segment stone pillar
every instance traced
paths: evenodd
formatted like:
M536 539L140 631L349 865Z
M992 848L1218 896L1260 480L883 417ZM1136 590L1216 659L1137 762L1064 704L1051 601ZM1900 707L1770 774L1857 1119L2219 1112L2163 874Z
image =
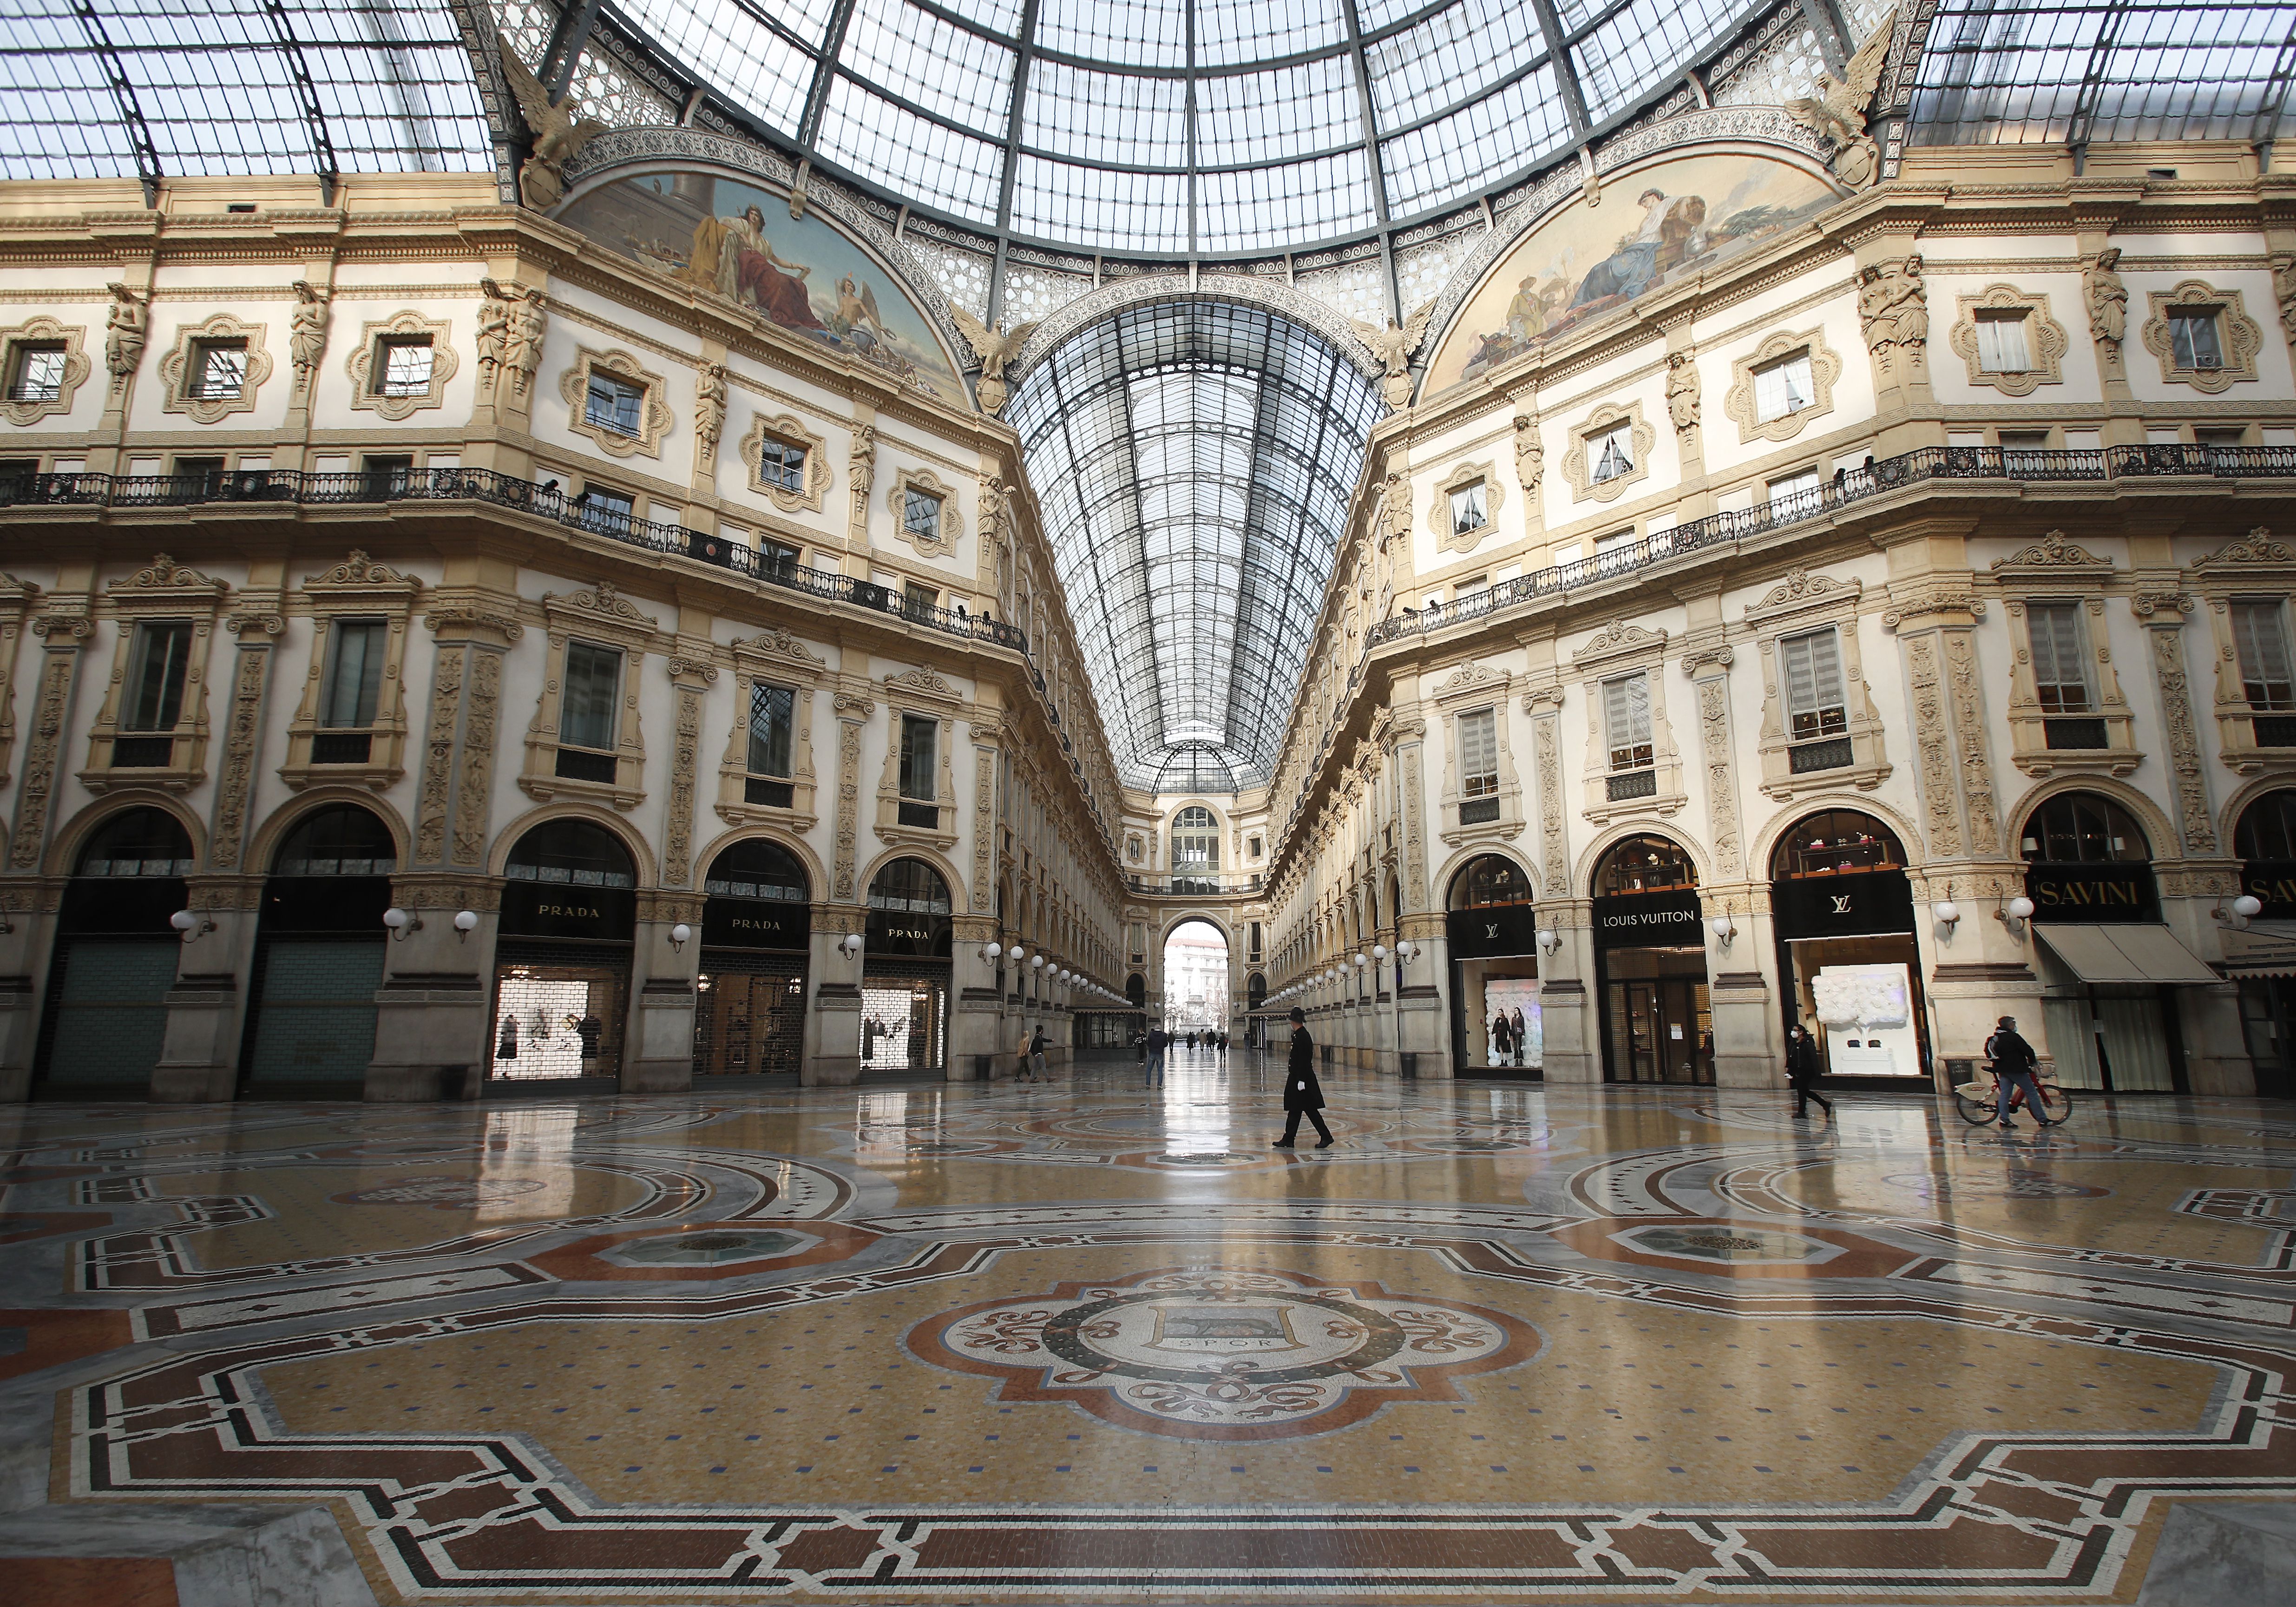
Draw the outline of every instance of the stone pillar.
M865 931L866 911L852 904L840 903L816 910L810 944L809 973L813 980L812 1009L807 1026L807 1053L800 1070L803 1086L844 1086L857 1083L860 1070L862 998L859 985L866 954L848 954L840 945L844 936Z
M1399 935L1412 942L1418 952L1406 964L1395 1002L1398 1053L1415 1055L1416 1077L1424 1080L1447 1080L1454 1075L1445 988L1438 983L1448 976L1447 932L1441 915L1423 913L1405 918L1399 924Z
M999 1042L1004 1025L996 983L996 963L983 956L984 946L997 938L994 916L961 915L953 921L950 1027L946 1079L951 1082L994 1079L1003 1068L999 1056L1009 1058L1010 1043Z
M1680 664L1691 680L1700 729L1713 883L1702 891L1708 952L1717 1086L1749 1088L1777 1087L1784 1065L1784 1027L1774 1004L1775 932L1767 910L1767 887L1756 887L1746 869L1734 777L1727 675L1734 654L1721 639L1718 608L1711 610L1711 634L1697 628L1702 610L1693 606L1693 629ZM1710 926L1716 915L1728 917L1735 930L1726 941Z
M636 1032L626 1040L620 1086L627 1092L684 1092L691 1088L704 896L693 890L693 846L704 701L719 672L707 661L708 644L688 639L664 662L676 695L669 779L660 847L660 893L641 896L636 932L632 983L636 1008ZM676 927L686 926L693 935L682 945L670 941Z
M17 1102L29 1097L37 1041L37 1015L53 948L63 888L63 878L42 877L53 794L68 735L79 651L94 631L91 621L82 614L54 612L33 618L30 628L44 644L37 667L29 736L20 772L13 828L9 840L5 886L0 888L0 924L8 929L0 935L0 1101Z
M389 945L378 1002L375 1057L368 1067L365 1097L371 1101L402 1102L476 1095L493 1050L489 1010L501 884L487 871L491 830L491 792L497 755L504 657L523 630L505 609L460 600L431 607L426 621L438 640L410 856L393 885L394 899L422 924ZM457 933L453 917L464 909L482 916L477 931Z
M1573 887L1567 838L1568 804L1560 751L1559 721L1566 691L1554 677L1553 637L1525 640L1538 678L1523 695L1522 707L1531 722L1531 764L1538 801L1539 828L1536 856L1540 892L1539 925L1558 934L1561 942L1553 952L1538 955L1542 1018L1544 1078L1554 1083L1597 1084L1603 1075L1595 1020L1588 1012L1587 979L1595 976L1588 903Z

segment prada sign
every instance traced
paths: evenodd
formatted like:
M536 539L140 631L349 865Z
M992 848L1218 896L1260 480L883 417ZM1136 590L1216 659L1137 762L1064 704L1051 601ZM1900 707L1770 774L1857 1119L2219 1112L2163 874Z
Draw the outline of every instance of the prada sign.
M1527 904L1485 907L1450 911L1447 917L1447 940L1452 959L1530 956L1536 953L1537 919L1534 908Z
M2246 861L2242 869L2242 892L2259 899L2264 906L2258 919L2284 920L2296 919L2296 861Z
M1702 911L1698 892L1688 889L1664 893L1598 897L1592 901L1596 947L1703 947Z
M878 910L869 911L865 942L871 954L947 959L951 956L953 923L950 915Z
M2156 921L2159 918L2154 877L2149 863L2035 864L2028 869L2027 894L2036 905L2035 921L2046 924L2054 922L2103 923Z
M1790 939L1912 933L1915 928L1910 881L1900 869L1777 882L1772 887L1772 908L1779 935Z
M634 890L512 880L504 886L500 932L515 935L627 942L635 927L635 894Z
M705 946L770 950L804 951L808 946L810 932L810 909L806 903L737 899L712 895L705 906L701 937Z

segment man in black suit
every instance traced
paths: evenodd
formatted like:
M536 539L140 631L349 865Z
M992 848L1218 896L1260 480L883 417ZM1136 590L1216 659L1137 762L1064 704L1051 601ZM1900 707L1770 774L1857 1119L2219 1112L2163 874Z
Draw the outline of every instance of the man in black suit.
M1304 1024L1304 1010L1295 1006L1289 1014L1293 1026L1283 1099L1288 1118L1283 1135L1273 1147L1293 1149L1302 1114L1311 1122L1320 1137L1315 1148L1327 1148L1334 1141L1322 1114L1324 1101L1313 1066L1314 1042Z

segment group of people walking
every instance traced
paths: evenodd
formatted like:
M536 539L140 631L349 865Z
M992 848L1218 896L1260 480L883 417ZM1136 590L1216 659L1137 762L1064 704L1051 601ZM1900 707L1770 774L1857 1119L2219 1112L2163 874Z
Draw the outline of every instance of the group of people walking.
M2000 1016L1995 1032L1987 1039L1982 1051L1995 1083L1998 1126L2013 1131L2012 1102L2021 1091L2026 1108L2038 1120L2046 1104L2038 1080L2038 1054L2019 1032L2014 1017ZM1789 1026L1785 1070L1795 1096L1795 1118L1807 1117L1808 1103L1815 1101L1831 1118L1833 1105L1816 1087L1825 1067L1814 1037L1800 1022Z

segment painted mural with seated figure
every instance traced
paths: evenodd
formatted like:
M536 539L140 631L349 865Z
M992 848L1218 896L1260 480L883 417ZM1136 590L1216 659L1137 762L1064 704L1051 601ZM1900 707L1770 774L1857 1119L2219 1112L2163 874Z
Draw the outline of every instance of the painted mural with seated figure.
M1836 188L1805 168L1734 152L1678 157L1604 176L1599 201L1591 208L1580 194L1540 223L1506 253L1466 305L1429 371L1429 392L1481 375L1663 286L1706 270L1769 241L1839 200Z
M855 242L815 215L791 219L787 195L723 175L674 170L618 179L580 195L558 216L561 221L618 252L673 279L735 303L763 320L889 371L905 383L958 406L971 405L964 385L924 315L886 268Z

